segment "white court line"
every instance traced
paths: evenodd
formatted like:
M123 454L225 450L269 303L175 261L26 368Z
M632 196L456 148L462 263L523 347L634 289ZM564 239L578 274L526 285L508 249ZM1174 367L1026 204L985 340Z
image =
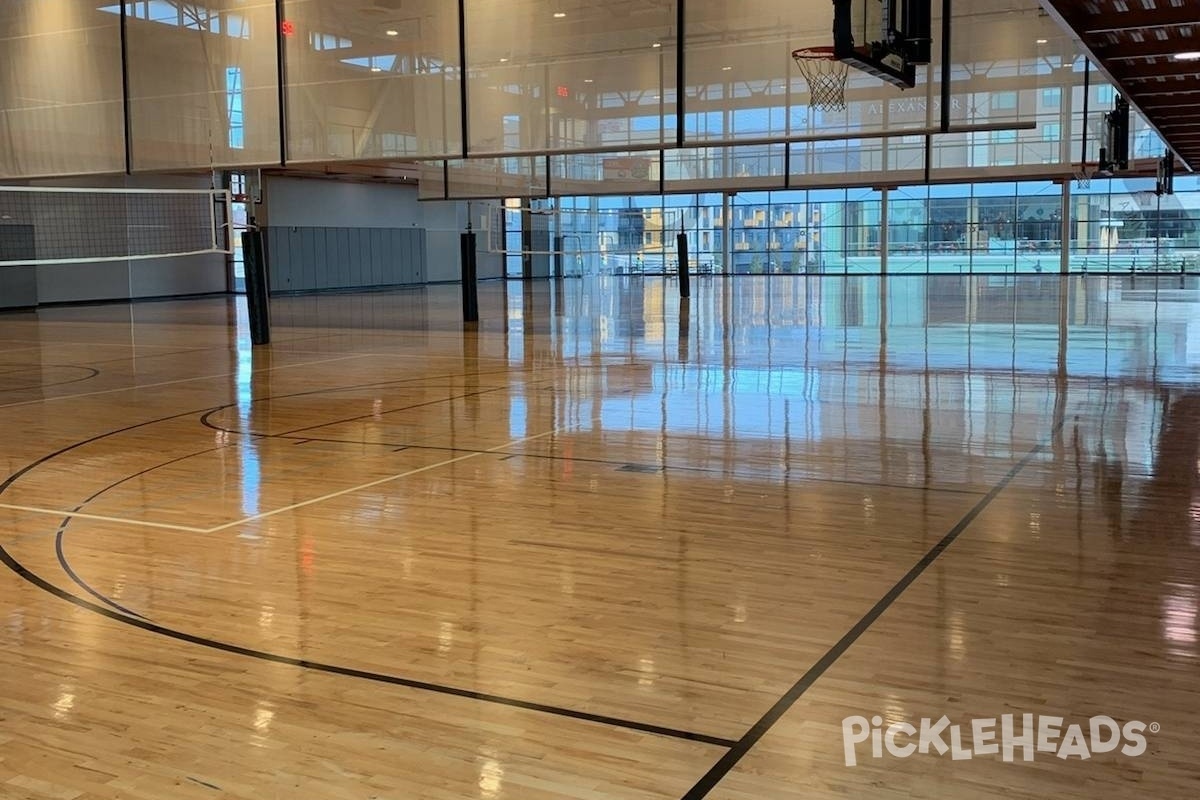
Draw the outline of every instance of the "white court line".
M0 344L7 342L28 343L33 348L44 348L52 346L97 347L144 348L167 348L178 349L179 345L140 343L90 342L81 342L70 340L38 340L14 338L16 339L0 339ZM220 347L226 347L227 343L213 345L213 348Z
M82 393L61 395L35 400L24 401L0 405L0 409L4 409L55 401L88 397L160 387L184 383L221 378L234 377L238 373L222 373L174 380L149 384L143 384ZM356 354L307 362L302 362L255 370L251 370L251 374L258 374L278 370L322 364L359 358L363 358L363 355Z
M0 503L0 509L53 516L60 518L73 518L189 533L210 534L222 531L370 488L509 448L516 445L553 435L560 432L561 427L543 433L521 438L481 451L468 454L379 479L249 517L209 528L204 528L71 511Z
M55 516L61 518L75 518L137 526L195 533L207 533L207 529L147 521L54 509L24 506L0 503L0 509Z
M208 529L205 533L214 533L248 523L257 521L304 507L384 484L498 451L523 443L553 435L562 429L556 428L550 431L514 440L483 451L475 452L366 483L321 496Z

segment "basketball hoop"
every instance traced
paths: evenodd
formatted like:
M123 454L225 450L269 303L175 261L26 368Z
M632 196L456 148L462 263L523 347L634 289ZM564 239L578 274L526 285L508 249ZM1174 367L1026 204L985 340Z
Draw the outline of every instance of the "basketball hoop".
M841 111L846 109L845 91L849 70L848 65L836 58L833 47L813 47L794 50L792 56L808 84L811 98L810 105L822 111Z
M1075 186L1079 189L1090 189L1093 177L1095 177L1097 172L1095 165L1087 162L1077 165L1074 172Z

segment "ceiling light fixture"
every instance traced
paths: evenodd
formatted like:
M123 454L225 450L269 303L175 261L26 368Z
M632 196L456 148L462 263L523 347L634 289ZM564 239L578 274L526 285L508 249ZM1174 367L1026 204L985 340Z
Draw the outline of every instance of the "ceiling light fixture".
M510 59L506 57L503 57L499 59L500 63L507 63Z
M732 66L723 66L721 71L730 71L732 70Z
M386 36L393 37L398 36L399 32L393 29L388 29L390 30L386 30Z
M584 79L584 83L586 84L590 84L594 82L593 79Z
M564 12L555 12L553 15L554 18L564 18L566 17L566 13Z
M652 44L653 49L654 48L658 48L662 47L660 42L656 42Z
M1040 45L1049 43L1048 42L1048 40L1044 38L1040 38L1036 40L1036 43Z
M1189 61L1200 60L1200 51L1184 51L1186 52L1181 52L1174 55L1174 59L1178 61Z

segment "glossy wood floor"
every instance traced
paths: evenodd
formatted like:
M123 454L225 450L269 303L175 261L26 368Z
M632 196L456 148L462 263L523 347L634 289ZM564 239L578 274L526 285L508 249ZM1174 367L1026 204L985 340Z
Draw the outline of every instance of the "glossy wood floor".
M700 280L683 312L672 281L621 279L482 286L482 325L463 333L457 287L274 300L274 344L252 350L240 304L224 299L69 308L0 316L0 798L163 800L177 798L759 800L782 798L1197 798L1200 785L1200 289L1172 280L769 277ZM1141 757L1110 753L1066 760L1040 752L1033 763L922 754L844 762L842 719L854 715L915 724L945 716L969 732L972 719L1029 713L1084 724L1095 714L1158 725Z

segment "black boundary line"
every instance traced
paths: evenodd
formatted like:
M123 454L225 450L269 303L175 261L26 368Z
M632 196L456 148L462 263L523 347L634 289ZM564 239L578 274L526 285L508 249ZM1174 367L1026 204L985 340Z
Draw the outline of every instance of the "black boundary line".
M0 544L0 563L29 583L71 604L125 625L195 645L278 664L502 705L673 738L703 743L725 748L729 751L683 800L703 798L807 689L960 534L1025 466L1046 448L1039 444L1010 470L1006 475L892 590L779 701L738 741L633 721L361 670L316 662L256 650L164 627L143 618L130 616L80 598L49 582L23 565ZM79 441L44 456L13 473L0 484L0 495L33 469L79 447L125 432L155 424L201 414L209 415L237 404L231 404L179 413L120 428ZM333 387L279 396L277 399L436 379L431 376L343 387ZM715 774L713 781L699 794L695 794ZM255 402L274 399L269 396L251 400ZM1054 430L1060 429L1065 421L1059 421ZM454 378L465 377L458 374L444 377Z
M49 388L73 384L91 380L99 376L102 372L94 367L71 364L40 364L31 365L15 370L0 373L0 376L14 375L46 368L69 369L76 369L91 373L84 376L66 380L48 383L43 383L14 387L0 387L0 392L13 392L26 391Z
M107 605L123 613L149 621L149 618L118 603L94 588L78 575L66 557L64 543L67 530L73 520L73 516L102 495L126 482L143 476L164 467L202 455L223 450L226 446L209 448L172 459L147 468L120 479L97 491L74 508L61 522L55 537L55 547L58 563L70 579L86 592Z
M67 602L113 621L165 637L219 651L298 668L457 697L665 737L702 743L727 749L736 745L735 741L711 735L629 720L395 676L290 657L219 641L162 626L140 616L131 616L79 597L51 583L22 564L0 544L0 562L19 577L40 589ZM124 427L85 439L46 455L20 469L0 483L0 496L21 478L39 466L75 449L111 436L155 424L219 410L211 407L168 416ZM323 389L282 396L291 397L331 391ZM384 385L403 381L391 381L367 386Z
M456 401L509 390L510 386L503 386L479 390L459 395L453 395L400 408L392 409L380 412L380 416ZM369 413L328 423L317 424L294 429L270 436L274 437L283 437L305 432L319 430L326 427L374 418L375 413Z
M147 617L120 604L96 590L80 577L71 566L64 554L63 543L64 534L73 517L68 516L61 522L55 538L55 549L58 562L69 578L83 590L110 607L124 614L141 619L148 619ZM86 503L76 507L72 513L77 513Z
M704 734L511 698L460 688L280 655L220 641L172 629L139 617L132 617L79 597L47 581L18 562L4 547L0 545L0 562L23 579L42 590L76 606L125 625L168 638L218 651L249 657L262 661L314 671L484 702L666 737L703 743L724 748L736 746L734 741Z
M516 453L501 451L409 443L371 442L306 436L298 441L337 444L374 446L391 448L397 452L407 449L431 450L450 453L494 455L556 461L566 461L628 467L631 462L576 456L522 452ZM211 430L232 435L263 439L295 439L294 434L372 418L374 413L356 416L274 434L270 434L225 427L211 421L211 417L238 405L231 403L207 410L200 418L200 423ZM806 477L804 481L812 483L844 485L977 496L985 494L982 490L941 487L914 486L845 479ZM496 387L463 395L382 411L381 415L392 414L426 406L502 391L510 387ZM743 476L748 474L710 468L663 465L635 465L652 466L661 471L668 471ZM367 386L342 387L274 397L252 398L251 404L269 400L379 386L385 384L371 384Z
M316 437L297 438L287 434L263 434L219 427L207 419L202 423L211 430L233 435L264 439L280 439L305 443L312 442L390 448L399 451L408 449L429 450L449 453L505 456L507 458L526 458L535 460L564 461L620 467L630 466L647 467L664 472L686 472L742 478L755 477L753 473L715 468L672 465L660 465L578 456L567 456L548 453L514 452L499 450L483 450L443 445L424 445L415 443L377 442ZM987 493L982 489L907 485L843 479L803 476L803 482L813 484L828 484L899 490L965 495L978 497ZM334 425L341 423L335 421L327 424Z
M794 684L684 796L681 800L702 800L723 780L799 699L958 538L1027 465L1049 448L1049 441L1036 446L1011 468L1001 480L938 542L832 647ZM1050 440L1061 431L1066 421L1065 417L1057 421L1046 438Z

